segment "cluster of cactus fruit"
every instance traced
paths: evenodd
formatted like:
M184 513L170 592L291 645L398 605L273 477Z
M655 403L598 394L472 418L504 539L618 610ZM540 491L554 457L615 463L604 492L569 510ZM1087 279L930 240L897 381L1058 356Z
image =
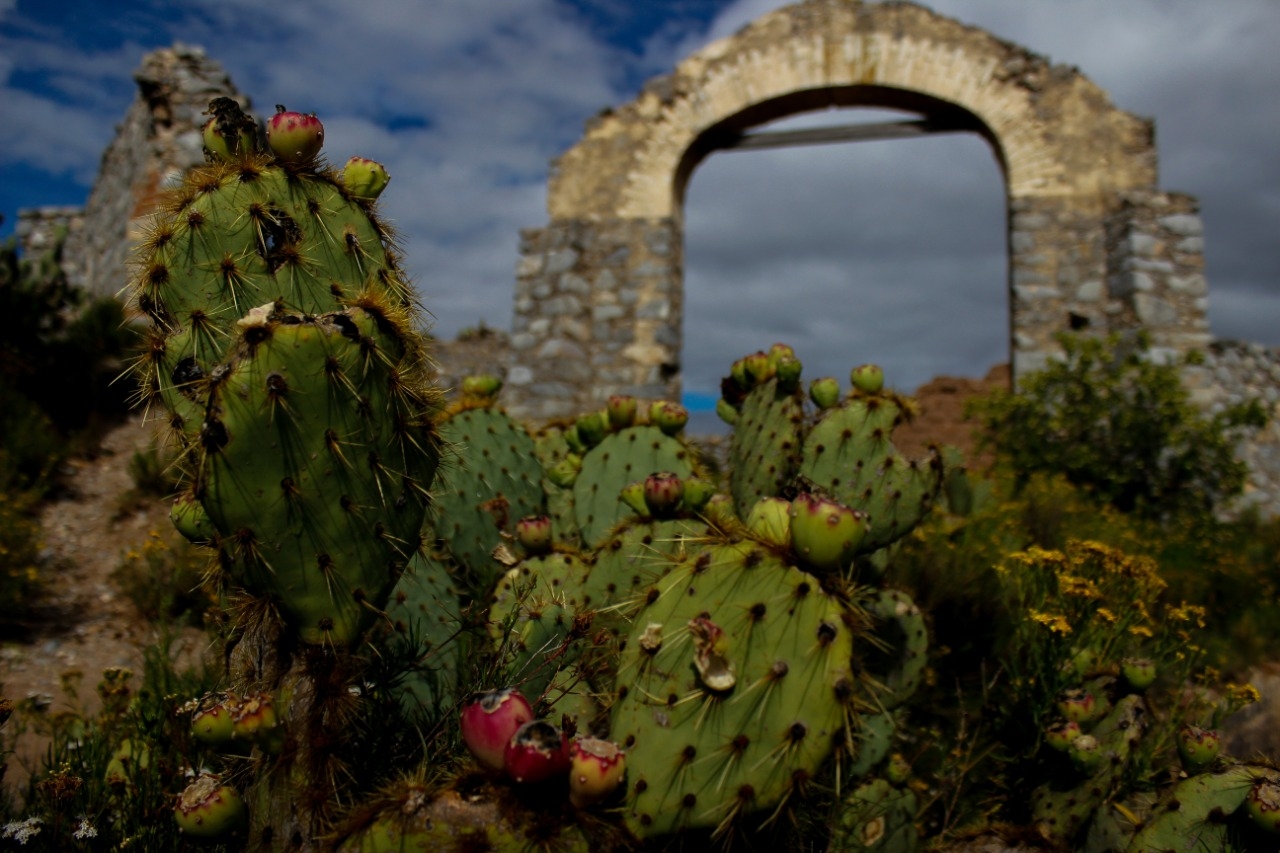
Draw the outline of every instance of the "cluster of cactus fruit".
M214 553L207 582L225 604L226 688L190 708L195 738L237 756L233 774L201 773L175 804L175 821L191 837L244 838L256 849L423 850L589 848L703 832L727 843L752 827L775 825L816 790L839 792L826 827L834 850L915 850L918 802L896 747L902 709L924 679L928 647L924 617L907 594L887 583L888 548L921 523L945 483L940 453L909 461L892 446L891 433L913 410L871 364L853 370L847 394L829 377L801 386L801 362L784 344L734 363L716 411L732 426L727 479L713 480L682 433L689 415L677 404L612 397L599 411L532 430L500 410L496 377L470 377L447 409L431 384L415 300L375 201L389 179L381 165L355 157L338 173L319 160L324 130L316 118L279 109L263 130L230 99L217 99L204 132L208 159L164 205L140 253L133 299L151 321L150 344L138 367L147 404L164 410L180 448L186 485L171 514L176 528ZM365 650L397 647L415 662L395 683L397 704L451 721L454 733L434 729L425 756L451 772L412 772L365 796L342 790L344 744L365 701ZM1138 700L1126 696L1089 729L1062 729L1078 766L1089 767L1088 740L1118 756L1141 730ZM1197 802L1222 805L1247 772L1217 763L1198 778ZM1275 818L1274 773L1249 767L1250 784L1233 807ZM1093 769L1113 774L1123 762L1109 759Z

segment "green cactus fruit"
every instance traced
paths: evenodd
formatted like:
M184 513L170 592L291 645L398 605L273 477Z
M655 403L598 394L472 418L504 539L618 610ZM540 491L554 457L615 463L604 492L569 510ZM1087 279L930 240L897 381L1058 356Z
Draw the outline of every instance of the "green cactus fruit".
M1185 725L1178 732L1176 741L1179 754L1185 767L1192 772L1197 772L1212 764L1217 758L1221 750L1221 736L1219 732L1194 725Z
M791 502L781 498L767 497L759 500L752 508L746 520L748 531L762 541L790 551L792 546L791 527Z
M784 357L779 359L774 369L778 387L781 392L790 394L799 389L801 383L802 363L794 357Z
M190 542L197 545L208 545L212 543L217 533L212 521L203 506L194 494L184 490L174 501L171 507L169 517L176 530Z
M367 201L375 201L386 188L390 180L389 174L382 164L370 159L352 155L341 172L341 181L346 192L353 197Z
M611 430L610 423L607 412L602 410L590 413L579 417L575 423L578 438L588 450L598 445Z
M313 162L323 146L324 136L323 125L314 114L304 114L286 110L284 106L277 104L275 114L267 121L266 134L268 148L283 162L304 165Z
M1280 781L1273 779L1259 779L1250 789L1244 804L1244 812L1254 824L1272 834L1280 834Z
M1074 738L1069 744L1066 752L1072 764L1077 770L1086 775L1092 775L1100 768L1107 757L1096 737L1089 734L1081 734Z
M278 752L283 739L283 724L277 712L275 697L270 693L256 692L245 696L235 704L232 710L232 733L234 739L253 743L272 753Z
M204 114L212 117L202 126L202 139L207 159L234 162L255 152L257 141L257 127L252 118L244 114L239 104L232 98L220 97L212 100Z
M455 449L460 463L444 472L432 500L431 527L460 566L467 585L476 590L488 592L508 567L494 557L495 549L507 542L518 519L545 513L542 485L543 469L538 461L535 443L523 426L497 407L475 407L454 412L439 425L440 438Z
M415 383L413 357L390 315L361 308L325 315L248 318L232 357L210 390L209 412L202 429L203 462L194 487L219 534L226 556L224 564L234 581L253 593L274 599L305 643L353 644L377 618L402 570L418 547L429 486L439 458L430 395Z
M558 463L545 471L551 483L560 488L565 489L571 488L575 483L582 469L583 462L582 458L576 454L571 454Z
M476 374L464 377L461 382L460 389L462 396L469 399L489 403L495 400L504 384L498 376L490 374Z
M880 366L873 364L864 364L854 368L851 372L850 380L854 389L865 394L878 394L883 390L885 379L883 370Z
M603 541L613 527L631 513L631 509L618 498L623 487L655 472L668 471L684 479L694 473L689 452L679 440L665 434L651 426L636 426L608 435L583 458L581 470L573 485L575 519L586 547L593 548Z
M616 431L633 426L636 420L638 403L635 397L628 395L611 395L608 399L606 405L607 417L612 430Z
M916 827L917 798L910 789L897 788L884 779L874 779L857 787L840 801L828 853L859 853L863 851L876 851L880 853L910 853L915 850L918 842L918 831Z
M670 518L676 513L680 506L683 496L683 484L679 475L668 471L651 473L643 482L644 499L650 515L657 518Z
M731 436L729 452L730 474L729 486L737 514L744 519L760 498L778 496L793 479L798 465L804 414L803 398L798 392L787 392L781 389L776 381L768 381L750 391L741 402L736 425Z
M549 516L543 515L525 516L516 523L515 532L516 539L528 556L540 556L550 552L553 543L552 522Z
M682 505L687 512L701 512L715 494L715 484L703 478L694 476L683 479L682 487Z
M221 745L230 742L234 736L234 715L237 702L229 697L224 697L211 703L206 702L192 714L192 734L199 741L213 745Z
M756 387L763 384L774 376L773 365L770 361L768 353L761 351L745 356L744 365L746 377L749 387Z
M646 481L636 481L626 485L619 494L619 499L642 518L648 518L651 514L650 509L645 497L645 489Z
M174 810L174 818L179 828L185 835L202 839L224 839L244 829L248 819L248 810L239 793L232 787L222 783L219 776L203 773L180 794Z
M809 397L820 410L826 410L834 407L840 402L841 390L838 380L833 377L821 377L811 381L809 385Z
M790 568L755 544L713 547L664 574L635 618L619 664L610 736L628 751L628 790L624 815L628 828L644 839L687 828L716 827L725 834L750 812L774 809L806 781L832 752L837 738L845 735L853 677L850 669L853 635L843 620L843 606L803 572Z
M1155 663L1150 658L1137 658L1129 657L1121 660L1120 666L1122 675L1127 685L1132 689L1138 691L1144 690L1149 687L1155 682L1157 675L1157 669Z
M790 345L779 342L773 344L767 353L770 366L776 370L779 363L786 359L796 359L796 353Z
M1072 688L1063 691L1057 698L1055 704L1059 713L1068 720L1083 724L1091 721L1097 716L1098 702L1094 695L1085 689L1077 688Z
M649 422L668 436L675 436L683 430L689 420L689 414L686 408L680 404L668 401L657 401L651 407L649 413Z
M1083 733L1079 723L1071 720L1059 720L1049 725L1044 734L1045 743L1052 749L1059 752L1066 752L1073 741Z
M737 423L739 414L737 409L725 399L722 398L717 401L715 411L717 415L722 421L728 425L733 426Z
M820 572L834 572L847 568L869 528L865 513L852 510L837 502L811 494L802 493L791 502L790 523L792 546L795 553L810 569Z
M859 547L859 553L871 553L903 537L925 517L941 487L943 470L940 456L933 450L920 461L909 461L898 454L890 439L894 427L905 417L906 402L889 395L850 397L840 406L826 410L805 439L798 473L839 503L867 514L871 527Z
M749 391L753 385L747 371L747 361L745 357L739 359L732 363L730 370L730 378L734 385L740 390L744 392Z
M885 777L892 785L899 786L904 784L910 779L912 770L910 762L900 753L895 753L890 756L885 768Z

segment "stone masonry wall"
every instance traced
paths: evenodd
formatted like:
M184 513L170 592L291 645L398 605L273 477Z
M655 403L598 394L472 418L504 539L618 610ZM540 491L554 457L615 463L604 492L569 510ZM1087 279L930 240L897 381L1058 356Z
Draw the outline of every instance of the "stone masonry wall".
M209 101L218 96L236 97L246 108L249 101L236 93L227 74L199 48L180 44L148 54L134 76L139 90L113 140L104 153L98 175L83 212L83 227L69 236L65 254L74 267L68 272L73 282L95 295L116 295L128 282L128 261L146 217L154 208L159 192L178 180L186 169L203 162L201 128Z
M82 208L59 206L48 206L20 211L15 229L19 249L23 257L29 260L37 260L56 245L59 230L65 229L67 241L75 242L84 226L84 217ZM75 258L71 257L64 251L62 261L62 267L69 280L73 280L78 268Z

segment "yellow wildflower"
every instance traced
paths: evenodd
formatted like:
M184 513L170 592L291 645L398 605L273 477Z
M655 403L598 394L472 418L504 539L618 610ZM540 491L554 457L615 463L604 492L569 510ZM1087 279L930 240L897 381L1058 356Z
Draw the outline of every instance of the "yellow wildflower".
M1049 628L1052 632L1065 635L1072 633L1072 627L1066 618L1060 614L1054 614L1031 610L1030 615L1032 620Z

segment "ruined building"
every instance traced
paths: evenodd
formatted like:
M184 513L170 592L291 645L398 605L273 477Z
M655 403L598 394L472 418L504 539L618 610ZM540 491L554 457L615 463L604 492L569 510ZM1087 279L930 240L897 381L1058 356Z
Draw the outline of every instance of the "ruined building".
M799 113L831 107L891 107L921 116L898 132L973 132L988 141L1003 171L1008 203L1010 358L1015 376L1036 369L1056 352L1055 333L1072 327L1102 332L1143 328L1164 355L1204 351L1205 364L1186 373L1197 402L1211 409L1246 396L1262 397L1277 413L1272 426L1241 449L1252 470L1246 502L1280 513L1280 353L1257 345L1213 341L1209 333L1202 228L1196 199L1158 187L1153 123L1119 109L1084 74L912 3L865 4L854 0L808 0L768 13L731 36L708 45L644 87L635 100L602 113L589 123L580 141L554 162L548 190L548 222L521 234L505 401L512 412L539 419L597 408L609 394L628 393L647 399L679 397L682 333L682 206L686 184L699 163L715 150L742 144L754 127ZM139 94L111 148L67 251L75 280L102 294L123 286L131 223L146 212L157 189L199 158L198 115L212 96L234 92L222 69L194 49L177 48L149 55L138 74ZM39 238L41 224L77 216L62 210L23 215L28 240Z

